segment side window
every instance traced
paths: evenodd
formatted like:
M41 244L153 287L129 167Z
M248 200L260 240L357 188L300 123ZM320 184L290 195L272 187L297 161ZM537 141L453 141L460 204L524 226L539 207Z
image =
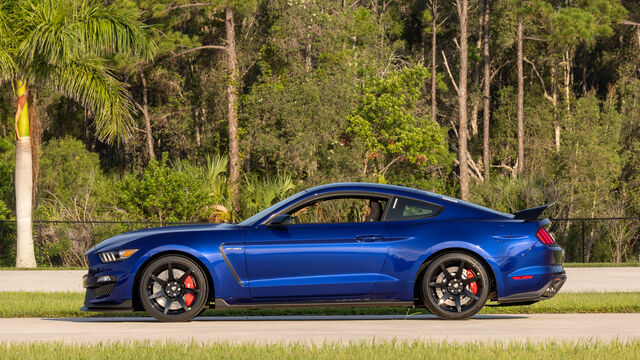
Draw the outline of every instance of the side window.
M401 220L406 219L430 217L436 215L440 210L440 206L421 201L404 198L394 198L391 202L391 206L390 206L385 219L387 221Z
M294 223L299 224L342 223L351 223L381 221L382 214L387 200L374 198L352 198L346 197L340 198L324 199L294 210L290 213Z

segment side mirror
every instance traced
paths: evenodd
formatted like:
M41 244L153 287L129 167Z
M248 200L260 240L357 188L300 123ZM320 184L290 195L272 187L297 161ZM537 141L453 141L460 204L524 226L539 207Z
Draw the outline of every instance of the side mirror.
M289 214L281 214L277 216L268 224L269 229L270 228L277 229L285 229L287 225L290 225L294 223L293 221L293 217Z

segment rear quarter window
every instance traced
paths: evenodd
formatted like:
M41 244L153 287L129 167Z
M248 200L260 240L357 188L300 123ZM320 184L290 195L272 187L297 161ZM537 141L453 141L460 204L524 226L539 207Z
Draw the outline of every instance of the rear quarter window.
M442 209L440 206L426 202L413 199L395 197L391 202L387 211L385 218L386 221L404 220L413 219L432 217L438 214Z

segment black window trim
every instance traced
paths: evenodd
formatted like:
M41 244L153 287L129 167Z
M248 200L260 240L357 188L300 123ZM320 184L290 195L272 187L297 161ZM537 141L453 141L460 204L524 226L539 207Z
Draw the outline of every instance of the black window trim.
M393 196L389 202L387 203L387 207L384 212L381 221L388 222L406 221L423 219L432 218L438 216L444 210L444 206L420 199L404 196ZM392 202L400 198L419 202L431 205L439 209L430 215L420 215L408 217L404 217L399 219L387 220L388 211L387 211Z

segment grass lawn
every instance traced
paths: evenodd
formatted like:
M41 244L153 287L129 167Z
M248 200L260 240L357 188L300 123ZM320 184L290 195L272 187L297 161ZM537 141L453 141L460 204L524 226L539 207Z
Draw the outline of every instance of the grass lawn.
M564 263L563 266L567 268L572 268L593 267L640 267L640 262L634 262L614 263L609 262L605 263Z
M635 292L621 293L561 293L553 298L529 306L495 307L487 306L480 312L486 314L511 313L619 313L640 312L640 292ZM146 313L92 313L82 312L78 309L83 305L84 294L80 293L64 292L48 293L44 292L0 292L0 317L84 317L107 316L146 316ZM249 310L234 310L222 311L208 310L202 315L209 316L244 316L259 315L263 316L278 315L399 315L424 314L429 313L423 308L320 308L318 309L271 309Z
M50 360L59 359L161 359L165 360L180 359L291 359L412 359L448 358L460 360L467 359L637 359L640 352L640 341L606 343L589 341L573 342L521 343L495 343L491 344L473 343L467 344L424 342L396 342L336 344L327 344L316 346L297 344L288 345L282 344L240 344L218 343L203 344L199 343L156 343L142 342L84 345L56 343L0 344L0 359L28 359Z

